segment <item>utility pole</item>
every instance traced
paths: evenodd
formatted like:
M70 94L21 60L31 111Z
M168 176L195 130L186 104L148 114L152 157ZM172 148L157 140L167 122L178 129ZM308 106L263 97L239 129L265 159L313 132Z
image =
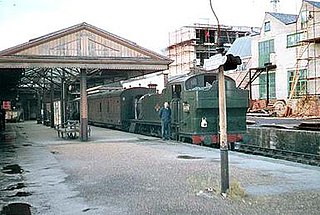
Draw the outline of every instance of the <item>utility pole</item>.
M220 150L221 172L221 193L226 193L229 188L229 172L228 153L227 132L227 125L226 104L225 85L224 68L222 64L219 68L218 78L219 84L219 116L220 138Z
M226 193L229 188L229 172L228 155L227 132L226 109L225 83L224 70L224 69L223 65L220 65L219 68L218 78L219 84L219 113L220 141L220 151L221 173L221 192L222 194L226 194ZM219 48L220 52L223 52L223 45L220 39L220 25L219 20L213 8L211 0L209 0L211 9L217 21L218 27L218 36L217 47Z
M219 95L219 116L220 138L219 136L220 144L220 151L221 173L221 194L226 194L229 188L229 170L228 153L227 130L227 119L226 104L225 81L224 71L229 70L237 69L237 65L241 65L241 60L237 55L236 57L230 54L222 57L223 51L223 44L220 38L220 25L219 20L213 8L211 0L209 0L211 9L217 21L218 29L218 37L217 44L219 55L221 55L219 66L218 79L219 87L218 85Z

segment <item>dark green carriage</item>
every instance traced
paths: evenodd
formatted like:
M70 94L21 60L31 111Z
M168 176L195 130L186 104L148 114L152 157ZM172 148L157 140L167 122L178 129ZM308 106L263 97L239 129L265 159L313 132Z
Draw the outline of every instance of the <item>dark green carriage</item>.
M145 95L149 93L154 93L156 89L152 89L140 87L134 88L117 90L113 90L88 96L88 119L90 124L107 127L117 128L119 129L128 130L132 119L137 119L139 113L137 111L137 103L141 96Z

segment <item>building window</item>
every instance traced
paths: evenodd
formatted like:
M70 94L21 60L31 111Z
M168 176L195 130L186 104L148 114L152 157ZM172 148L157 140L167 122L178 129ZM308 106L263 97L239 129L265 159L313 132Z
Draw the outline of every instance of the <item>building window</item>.
M211 30L207 30L206 33L206 40L210 43L215 43L215 31Z
M299 42L303 40L303 33L301 32L297 33L295 33L293 34L287 35L287 45L288 49L289 47L293 47L299 45Z
M297 78L296 85L294 90L294 94L293 94L295 98L298 97L303 96L307 94L307 71L306 69L302 69L302 70L297 71L298 73L296 77ZM296 71L294 70L290 70L292 71L288 71L288 96L290 95L291 91L294 87L295 75Z
M202 67L204 65L204 61L205 59L209 59L210 53L211 52L205 51L198 51L200 52L196 52L196 56L197 62L201 62L199 64L197 63L198 66Z
M196 29L196 44L202 45L203 44L206 42L206 31L202 29Z
M215 43L215 31L213 30L209 30L209 28L207 29L196 29L196 44L201 44L201 45L205 43Z
M302 29L307 27L308 17L309 14L308 11L304 10L306 11L302 11L300 14L300 21L301 27Z
M262 41L264 42L259 42L258 46L259 56L259 67L265 67L263 66L267 63L270 63L270 53L274 53L274 40L272 39L273 40Z
M238 66L237 70L242 71L247 71L249 69L248 66L248 62L243 60L242 59L242 64Z
M267 75L265 74L261 74L259 77L259 91L260 99L266 99L267 97ZM268 73L269 75L269 98L276 98L276 92L275 77L275 73Z
M264 32L267 32L271 30L271 26L270 21L268 21L264 23Z
M200 33L200 29L196 29L196 44L200 44L200 40L201 36Z

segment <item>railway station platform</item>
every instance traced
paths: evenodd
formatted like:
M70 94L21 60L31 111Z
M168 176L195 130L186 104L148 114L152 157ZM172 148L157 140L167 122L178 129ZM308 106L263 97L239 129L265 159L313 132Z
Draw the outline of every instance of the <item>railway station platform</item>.
M77 139L63 139L58 137L55 129L27 121L23 123L7 124L6 132L2 133L0 145L0 214L9 214L8 210L14 207L22 206L29 209L29 214L127 214L182 214L287 214L318 214L320 210L320 167L310 166L292 162L234 152L229 152L230 185L232 189L227 197L221 196L219 192L220 176L220 150L173 141L163 141L157 138L96 127L92 127L91 135L88 142L81 142Z

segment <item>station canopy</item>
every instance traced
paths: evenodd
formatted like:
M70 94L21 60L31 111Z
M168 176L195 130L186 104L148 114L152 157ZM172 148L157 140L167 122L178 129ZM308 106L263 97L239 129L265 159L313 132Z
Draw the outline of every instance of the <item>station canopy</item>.
M79 73L81 69L85 69L88 76L88 81L92 83L111 83L165 70L167 70L172 61L168 58L140 46L133 42L86 23L81 23L28 41L28 42L0 51L0 74L3 84L0 90L6 90L16 84L26 87L45 87L43 83L49 83L49 80L59 82L59 78L64 78L71 83L79 79Z

